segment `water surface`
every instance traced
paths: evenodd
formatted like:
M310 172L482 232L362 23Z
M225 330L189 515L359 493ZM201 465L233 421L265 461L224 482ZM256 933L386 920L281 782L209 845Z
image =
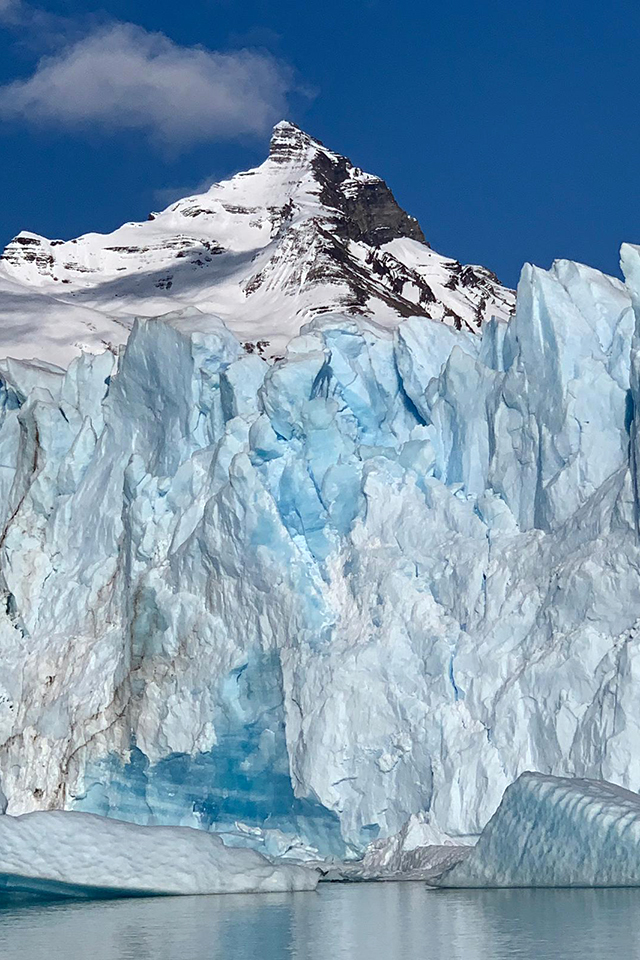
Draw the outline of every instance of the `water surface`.
M487 960L585 960L640 960L640 890L432 891L421 883L381 883L377 884L322 884L316 893L63 902L0 908L0 960L200 960Z

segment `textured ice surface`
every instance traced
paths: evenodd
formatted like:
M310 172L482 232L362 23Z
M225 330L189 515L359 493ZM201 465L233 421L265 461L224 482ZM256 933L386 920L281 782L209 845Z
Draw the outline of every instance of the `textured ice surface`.
M477 844L469 856L449 870L438 881L438 885L447 887L573 887L640 886L640 795L603 781L561 778L525 772L508 788L498 809L483 831Z
M637 436L640 366L632 300L640 295L639 249L622 249L628 286L580 265L560 262L548 272L528 266L522 274L516 316L507 324L487 323L480 338L414 317L387 330L364 318L331 313L309 323L277 364L247 355L220 321L188 308L163 321L140 321L118 360L109 353L76 359L66 373L9 363L3 370L0 397L0 780L11 814L52 807L76 808L142 823L195 825L272 851L347 857L400 830L412 815L426 816L436 835L460 840L480 833L509 783L525 770L611 780L632 788L640 782L639 728L640 608Z
M19 817L0 816L0 893L4 889L46 894L85 896L163 894L208 894L312 890L317 884L318 874L312 869L292 864L276 864L253 850L230 849L216 836L187 828L165 827L143 827L82 813L44 810Z

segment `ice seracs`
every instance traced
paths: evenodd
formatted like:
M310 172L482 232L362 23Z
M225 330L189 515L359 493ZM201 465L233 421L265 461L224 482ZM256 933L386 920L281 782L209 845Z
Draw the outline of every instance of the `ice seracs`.
M0 891L73 897L218 894L314 890L319 876L315 870L300 865L276 863L253 850L226 847L219 837L184 827L143 827L82 813L48 811L28 814L20 817L0 816Z
M69 241L49 240L29 232L20 233L7 247L0 259L0 354L23 358L41 357L65 367L82 350L116 349L126 341L136 316L153 317L187 307L197 307L206 315L218 315L248 348L271 357L283 354L287 344L312 317L335 311L365 318L391 329L405 316L431 317L459 328L476 330L494 314L506 319L513 309L514 297L486 268L463 265L430 249L416 220L401 210L384 181L359 169L289 122L275 127L268 159L260 166L211 187L205 193L180 200L142 223L129 223L108 235L91 233Z
M508 788L498 809L483 831L477 844L468 856L447 870L436 882L440 887L595 887L640 886L640 795L604 781L555 777L525 772Z
M526 767L633 783L639 775L635 724L638 586L637 502L629 447L637 408L630 360L634 313L628 288L582 267L560 264L551 271L525 270L516 314L507 327L487 323L482 338L413 317L387 331L365 319L335 313L312 320L275 365L245 351L220 320L189 307L162 320L138 321L119 361L108 352L75 360L66 373L14 363L5 366L0 443L2 606L0 610L0 778L10 814L59 805L142 823L184 824L226 833L230 842L343 858L401 830L412 815L427 817L435 835L463 842L478 835L508 786ZM633 283L634 248L624 256Z

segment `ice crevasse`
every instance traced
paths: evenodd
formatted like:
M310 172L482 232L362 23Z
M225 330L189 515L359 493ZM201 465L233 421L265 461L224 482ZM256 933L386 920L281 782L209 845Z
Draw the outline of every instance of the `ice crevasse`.
M0 361L0 781L10 815L51 807L85 811L144 824L188 825L228 834L228 842L299 856L358 854L371 840L393 834L414 814L440 839L477 836L512 781L523 771L611 780L636 790L640 782L639 731L640 494L638 490L640 375L640 248L625 245L621 254L627 285L581 265L559 260L550 271L524 267L514 318L485 324L481 338L417 317L386 331L363 319L327 313L308 324L276 364L245 353L225 325L193 308L137 324L122 355L83 355L65 372L44 362Z

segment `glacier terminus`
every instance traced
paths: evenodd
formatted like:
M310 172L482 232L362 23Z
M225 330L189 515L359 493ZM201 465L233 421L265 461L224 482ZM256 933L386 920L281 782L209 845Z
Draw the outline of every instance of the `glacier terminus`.
M222 834L226 843L299 859L352 858L418 819L431 844L473 842L495 811L506 788L525 771L614 782L634 791L640 783L640 488L640 247L622 246L624 282L577 263L558 260L549 271L525 265L515 297L485 268L460 264L431 250L417 222L401 210L387 187L287 122L277 126L267 162L110 236L91 235L64 242L22 233L6 249L0 267L0 780L5 812L78 811L146 825L189 826Z

